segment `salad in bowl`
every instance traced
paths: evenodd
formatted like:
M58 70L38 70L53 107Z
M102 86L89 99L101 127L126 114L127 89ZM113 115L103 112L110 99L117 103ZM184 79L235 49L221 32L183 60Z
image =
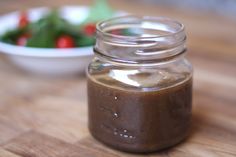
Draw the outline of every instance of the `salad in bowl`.
M0 52L4 53L14 64L23 69L32 73L50 75L54 76L71 75L85 72L86 67L93 56L92 46L94 45L95 41L96 24L98 21L125 14L122 12L113 11L108 5L105 0L97 0L94 5L90 7L84 6L66 6L56 9L46 8L48 7L30 9L26 11L15 12L0 16Z

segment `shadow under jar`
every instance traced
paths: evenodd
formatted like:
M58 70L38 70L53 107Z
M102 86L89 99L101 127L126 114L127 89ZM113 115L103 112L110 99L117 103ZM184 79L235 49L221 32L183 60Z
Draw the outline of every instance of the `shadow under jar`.
M88 80L87 84L88 90L89 124L89 129L92 135L98 140L107 145L117 149L130 152L143 153L151 152L172 146L180 142L187 136L191 120L192 96L192 67L185 57L186 48L185 46L186 36L184 31L184 27L181 23L167 18L149 17L127 16L112 19L102 22L97 25L97 37L96 44L94 48L95 56L93 60L90 64L87 72Z

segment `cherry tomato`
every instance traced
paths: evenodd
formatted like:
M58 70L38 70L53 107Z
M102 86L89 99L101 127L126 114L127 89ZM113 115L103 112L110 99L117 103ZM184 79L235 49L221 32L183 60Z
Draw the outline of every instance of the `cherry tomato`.
M28 17L26 12L22 12L20 15L19 19L19 23L18 24L20 28L22 28L26 27L29 23Z
M73 38L71 36L67 35L63 35L59 37L56 42L56 47L59 48L70 48L75 47L75 43Z
M26 46L27 42L31 35L29 34L24 34L22 35L17 39L16 44L20 46Z
M122 35L122 33L123 35L122 30L116 29L114 30L113 31L112 29L111 34L118 35Z
M91 36L95 34L96 30L96 25L93 23L89 23L91 24L86 24L84 27L84 31L86 35Z

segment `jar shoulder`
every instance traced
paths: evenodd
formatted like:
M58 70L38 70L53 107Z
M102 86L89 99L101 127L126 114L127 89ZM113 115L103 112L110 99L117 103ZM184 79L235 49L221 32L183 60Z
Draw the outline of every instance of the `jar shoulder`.
M108 63L102 61L98 59L94 59L90 64L87 71L87 75L90 80L100 84L106 85L112 87L120 88L130 90L144 90L161 89L170 87L186 81L192 79L192 73L193 69L191 63L187 59L183 59L179 60L166 64L159 65L153 66L122 66Z

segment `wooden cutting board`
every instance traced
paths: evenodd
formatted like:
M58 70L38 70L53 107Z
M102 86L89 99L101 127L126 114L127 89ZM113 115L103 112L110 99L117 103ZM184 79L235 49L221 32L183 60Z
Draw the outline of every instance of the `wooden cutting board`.
M34 76L25 73L10 64L2 54L0 57L0 157L134 157L139 155L134 154L129 154L111 149L94 140L90 135L87 128L87 110L86 87L86 80L85 76L79 76L72 78L56 79L52 79ZM177 18L187 25L189 54L188 56L194 66L194 89L193 112L193 121L191 131L189 137L182 143L172 148L151 154L140 155L148 157L236 157L236 30L236 22L211 15L205 15L188 13L181 11L145 5L134 5L135 2L115 1L110 2L119 9L126 10L135 13L140 13L141 8L142 14L167 16ZM35 6L42 3L45 5L54 5L53 2L29 0L23 4L17 4L12 0L0 2L0 12L18 9L19 6L23 8ZM63 5L66 1L57 1L58 5ZM84 3L82 0L71 1Z

